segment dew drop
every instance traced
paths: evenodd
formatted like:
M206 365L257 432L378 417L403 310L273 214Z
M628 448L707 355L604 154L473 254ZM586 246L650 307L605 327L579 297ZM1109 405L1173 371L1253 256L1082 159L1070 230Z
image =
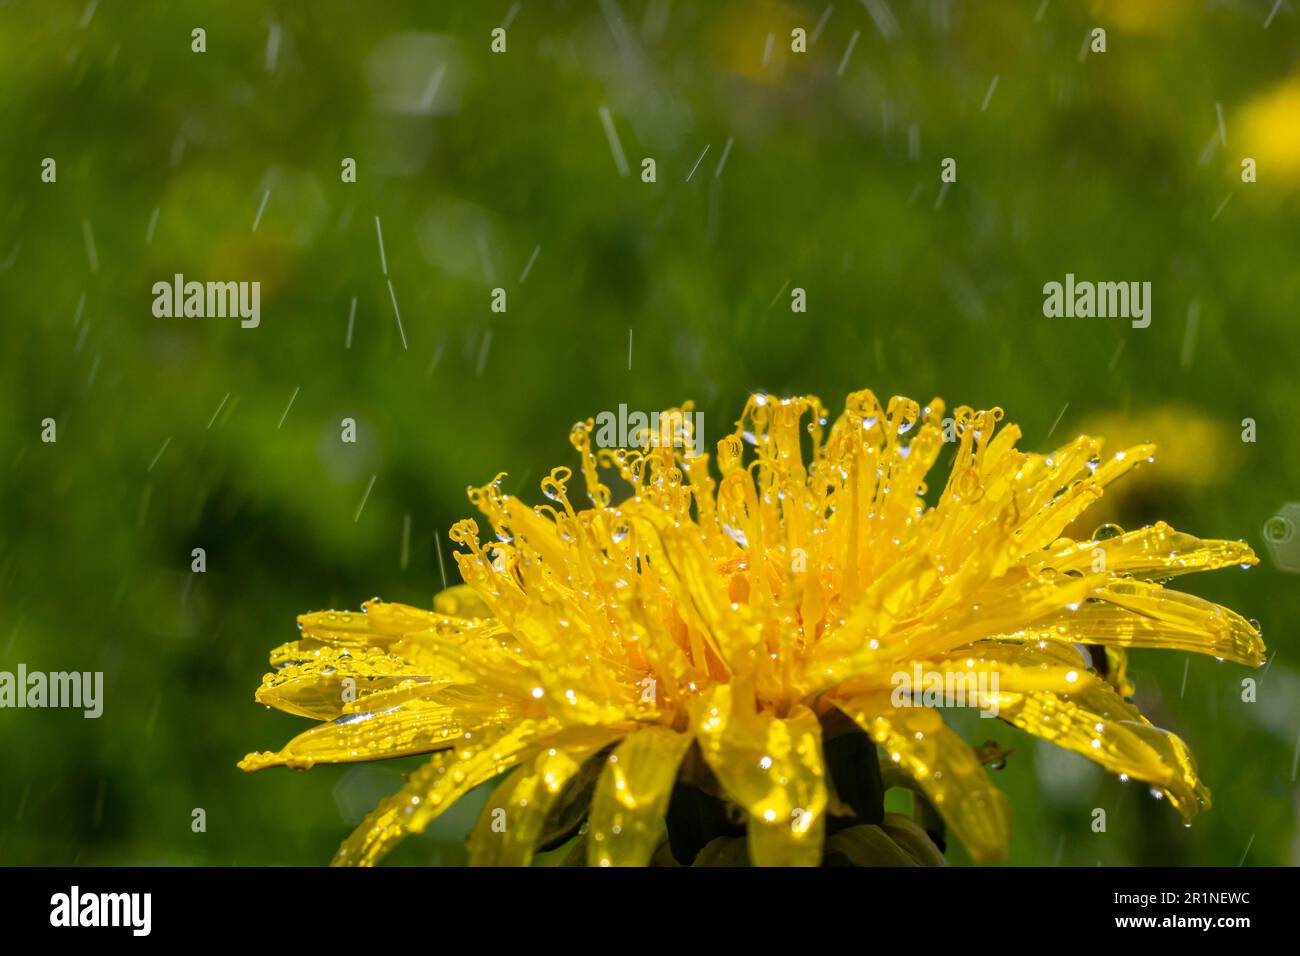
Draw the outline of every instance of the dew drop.
M1094 541L1099 541L1112 539L1124 534L1124 529L1118 525L1112 523L1108 523L1100 526L1094 531L1092 537Z

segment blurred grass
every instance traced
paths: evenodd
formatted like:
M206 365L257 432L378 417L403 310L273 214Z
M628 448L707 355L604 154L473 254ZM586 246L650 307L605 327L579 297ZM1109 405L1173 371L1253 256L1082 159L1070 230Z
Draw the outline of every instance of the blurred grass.
M1004 409L1042 451L1104 414L1143 428L1171 406L1202 424L1167 440L1199 442L1202 425L1235 442L1245 416L1259 423L1235 464L1198 445L1178 449L1213 480L1168 479L1110 505L1121 524L1162 516L1191 533L1251 540L1262 566L1190 579L1188 588L1258 619L1276 659L1253 705L1240 702L1240 667L1195 659L1164 653L1134 654L1139 704L1193 746L1217 804L1189 830L1145 793L989 720L966 729L1016 748L998 779L1015 805L1013 863L1231 864L1298 863L1294 780L1297 587L1263 552L1260 527L1286 501L1300 500L1300 450L1294 430L1300 196L1283 129L1295 116L1236 121L1297 75L1296 14L1286 9L1264 30L1271 3L1050 4L890 2L900 33L887 40L861 4L839 3L804 57L788 52L791 27L814 28L824 3L522 3L501 56L487 47L509 4L98 2L0 3L0 184L0 450L0 668L105 670L108 702L98 722L64 711L0 711L0 863L324 863L368 800L396 786L395 765L242 775L234 764L246 751L278 746L304 724L251 703L269 648L293 637L295 614L375 596L426 606L441 585L437 544L452 575L447 526L469 512L463 489L504 469L527 496L552 464L570 463L569 424L623 402L648 411L695 398L711 443L729 431L749 389L817 393L834 408L855 388ZM1120 320L1045 320L1040 289L1064 276L1153 282L1154 322L1141 331ZM261 328L218 319L154 319L150 286L175 274L262 282ZM469 804L394 861L455 863L475 806ZM619 178L596 111L608 105L634 174ZM402 348L378 254L376 215L409 348ZM1079 57L1089 28L1108 27L1108 53ZM1239 181L1241 156L1273 157L1252 186ZM937 204L942 157L958 158L958 180ZM342 417L359 422L357 445L337 442ZM658 183L639 181L640 157L657 158ZM808 290L808 314L788 311L793 286ZM42 158L58 159L58 184L39 182ZM207 549L208 572L189 573L191 548ZM508 313L488 311L494 286L508 290ZM1108 833L1090 831L1093 806L1108 808ZM342 157L357 159L358 183L340 183ZM409 565L399 562L404 516L412 525ZM1191 303L1200 311L1195 340L1184 362ZM58 420L57 444L39 441L44 417ZM207 53L190 52L192 28L207 30ZM194 807L206 809L207 832L190 832ZM92 272L82 229L93 234L99 269ZM281 39L273 71L266 51L273 26ZM358 299L351 348L344 347L352 297ZM1225 113L1226 147L1217 143L1216 102ZM861 32L842 76L835 73L854 32Z

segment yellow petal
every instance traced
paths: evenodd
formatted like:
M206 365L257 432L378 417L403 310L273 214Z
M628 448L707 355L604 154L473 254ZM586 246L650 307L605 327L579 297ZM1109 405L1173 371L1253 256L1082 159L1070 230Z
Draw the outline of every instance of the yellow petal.
M1080 603L1109 577L1103 573L1079 578L1063 575L1048 581L1016 568L979 592L978 598L919 621L916 625L882 641L873 641L860 632L855 641L848 641L843 630L817 645L803 660L803 682L814 691L824 690L871 672L893 673L896 659L918 658L946 652L985 638L1000 637L1065 606Z
M1262 662L1265 648L1258 630L1235 612L1195 596L1136 580L1115 580L1093 593L1100 600L1084 602L1075 610L1067 610L1044 619L1032 629L1048 632L1057 639L1079 643L1186 650L1256 667Z
M1044 505L1015 532L1022 554L1030 554L1054 542L1065 528L1101 496L1105 487L1138 465L1149 460L1155 453L1155 445L1143 444L1118 452L1099 466L1091 477L1079 480Z
M730 685L717 685L695 700L692 710L692 726L699 740L703 757L718 779L728 797L747 810L750 859L755 866L818 866L822 857L827 795L821 745L821 728L814 714L804 706L796 706L785 719L755 708L752 695Z
M329 611L306 613L297 618L304 637L340 645L386 646L406 635L433 628L446 627L460 629L466 625L464 621L398 603L383 602L376 599L365 603L361 611Z
M1220 540L1204 540L1177 531L1163 521L1101 541L1072 541L1036 554L1026 561L1026 566L1034 570L1052 567L1058 574L1073 570L1086 572L1094 568L1142 579L1165 579L1192 572L1226 567L1257 564L1258 560L1249 546L1243 542Z
M300 641L279 648L272 656L271 664L277 667L303 659L313 648L328 647L354 654L376 652L389 654L424 672L433 679L462 680L475 676L456 667L443 656L442 648L487 645L499 642L506 632L499 622L489 619L455 617L376 599L366 602L361 612L343 611L315 612L298 616L298 624L303 636Z
M531 763L515 769L490 797L468 841L471 866L528 866L552 808L567 784L581 770L582 762L603 745L598 743L565 748L551 747L540 751Z
M1081 435L1046 455L1031 453L1025 455L1016 472L1014 497L1014 513L1019 516L1018 525L1023 528L1031 517L1041 515L1042 509L1059 496L1060 490L1068 486L1099 451L1103 441L1086 435Z
M955 650L946 657L911 661L889 673L883 672L845 682L835 692L836 697L843 698L886 690L921 694L931 673L943 680L946 706L965 706L984 710L993 704L1001 691L1047 691L1065 693L1081 690L1095 680L1081 652L1071 644L1053 641L1026 643L980 641ZM907 676L907 684L900 683L899 674Z
M748 606L733 603L715 571L715 558L709 554L697 530L690 527L677 527L672 519L648 507L634 508L629 504L626 510L636 515L633 524L642 546L656 574L680 602L676 609L686 623L731 670L745 669L756 648L757 628L752 622ZM704 661L696 659L696 666L704 669Z
M1092 759L1110 771L1150 783L1165 794L1186 820L1190 820L1201 806L1209 807L1210 795L1199 779L1193 757L1185 744L1177 736L1149 724L1135 707L1122 699L1108 683L1097 682L1079 694L1059 695L1040 693L1003 695L999 717L1037 736Z
M309 769L317 763L346 763L425 753L447 749L463 741L467 733L497 735L518 719L518 708L508 703L472 709L461 706L445 704L434 698L419 698L386 709L346 714L332 721L315 726L296 737L279 752L248 754L238 765L247 772L281 765L295 769Z
M592 802L587 835L587 859L590 866L645 866L665 836L664 820L681 761L693 738L665 727L651 726L637 731L622 741L609 757L598 781Z
M1099 679L1104 679L1118 689L1123 697L1131 695L1134 687L1126 678L1127 660L1121 648L1091 648L1087 658L1079 645L1060 639L1061 635L1048 631L1030 630L1016 635L1004 635L1001 639L980 641L952 652L951 660L959 661L972 654L981 659L1007 662L1004 669L999 671L999 690L1018 692L1045 691L1056 693L1078 693Z
M538 746L540 739L555 733L559 726L551 722L527 721L518 722L512 730L478 744L466 743L455 750L436 756L414 773L398 792L384 799L341 846L331 864L335 866L372 866L410 833L418 833L471 789L516 765Z
M271 657L277 669L265 675L255 696L259 703L290 713L322 720L334 719L344 713L348 704L410 681L425 684L442 681L447 675L430 672L429 668L415 666L395 655L373 648L341 648L313 641L300 641L278 647Z
M873 695L834 703L869 734L892 761L911 775L955 835L977 863L1001 859L1006 855L1010 824L1010 812L1005 796L993 785L973 750L945 725L940 714L932 708L892 708L885 697Z

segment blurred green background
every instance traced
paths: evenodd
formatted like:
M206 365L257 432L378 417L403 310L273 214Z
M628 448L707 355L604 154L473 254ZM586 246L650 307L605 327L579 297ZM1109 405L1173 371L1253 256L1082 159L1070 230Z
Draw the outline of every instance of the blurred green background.
M297 613L381 597L427 607L452 564L446 528L470 511L463 490L507 470L507 489L538 501L537 482L553 464L573 464L568 426L621 403L646 411L696 399L710 444L730 431L749 390L818 394L834 409L853 388L1004 409L1043 452L1088 428L1162 443L1159 459L1088 518L1133 526L1161 517L1192 534L1250 540L1262 564L1184 579L1187 589L1257 618L1276 661L1258 673L1258 702L1241 702L1243 667L1155 651L1132 655L1140 706L1192 745L1216 804L1189 829L1146 791L991 720L965 725L974 743L990 737L1016 749L997 777L1016 811L1010 861L1025 864L1297 864L1298 587L1263 544L1264 522L1300 493L1296 382L1300 359L1300 14L1267 0L1233 3L884 0L789 3L575 2L184 3L49 0L0 4L0 496L0 670L104 670L103 718L67 711L0 710L0 862L11 864L319 864L411 761L243 775L234 764L247 751L277 748L308 723L252 703L270 648L294 637ZM236 319L153 317L151 285L180 271L186 278L261 281L261 327L241 330ZM1042 286L1070 272L1082 279L1151 281L1153 323L1043 317ZM390 858L397 863L459 863L481 793ZM632 173L622 177L599 116L606 106ZM404 348L380 260L376 216L407 344ZM959 180L941 193L940 161L956 158ZM506 53L490 52L490 31L508 20ZM1106 53L1085 50L1093 27L1107 29ZM339 442L343 417L359 423L356 445ZM1092 807L1108 809L1108 832L1091 832ZM794 27L810 34L807 54L790 52ZM207 549L207 573L190 572L192 548ZM1258 183L1242 183L1240 161L1257 159ZM508 312L489 310L494 287L507 290ZM806 289L807 313L790 311L792 288ZM40 181L43 158L57 160L57 183ZM340 181L343 158L356 159L357 183ZM645 156L657 160L657 183L638 176ZM57 420L57 443L40 441L44 418ZM1257 421L1257 442L1241 442L1242 419ZM190 51L196 27L206 29L206 53ZM206 811L206 832L191 831L193 809Z

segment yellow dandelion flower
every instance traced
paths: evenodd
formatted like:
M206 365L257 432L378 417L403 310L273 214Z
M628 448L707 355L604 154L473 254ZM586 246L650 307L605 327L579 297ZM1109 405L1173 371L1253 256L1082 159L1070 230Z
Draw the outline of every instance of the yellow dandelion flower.
M371 600L360 612L302 615L300 639L277 649L257 700L322 722L277 752L245 757L245 770L435 753L343 843L334 863L372 865L409 833L421 831L467 791L507 771L468 841L473 864L526 864L557 827L572 833L585 816L584 854L589 865L644 865L663 851L666 816L677 789L690 784L718 797L747 836L740 848L712 844L705 855L766 865L817 865L833 850L894 853L912 864L935 852L911 822L888 813L882 827L827 828L855 797L829 769L847 752L909 778L977 862L1005 855L1010 810L983 768L987 758L946 727L940 712L893 697L900 672L996 674L992 700L1001 719L1159 790L1187 820L1210 799L1184 742L1149 723L1123 694L1122 653L1129 647L1174 648L1258 666L1264 647L1256 629L1234 612L1163 585L1181 573L1257 562L1244 542L1198 540L1160 523L1100 541L1059 537L1113 480L1153 457L1154 446L1142 444L1103 458L1100 440L1082 436L1047 455L1019 452L1015 425L998 426L1003 412L958 408L948 429L954 457L946 485L930 506L924 478L945 448L944 405L894 397L885 409L865 390L851 395L834 424L817 398L751 397L734 432L718 444L718 481L694 446L690 406L670 412L630 450L593 449L593 420L573 429L589 506L574 503L569 468L557 468L541 485L551 503L532 507L501 491L501 478L469 494L492 528L486 543L471 519L452 528L463 584L438 597L434 612ZM1091 669L1078 644L1115 652ZM619 505L606 481L631 487Z

